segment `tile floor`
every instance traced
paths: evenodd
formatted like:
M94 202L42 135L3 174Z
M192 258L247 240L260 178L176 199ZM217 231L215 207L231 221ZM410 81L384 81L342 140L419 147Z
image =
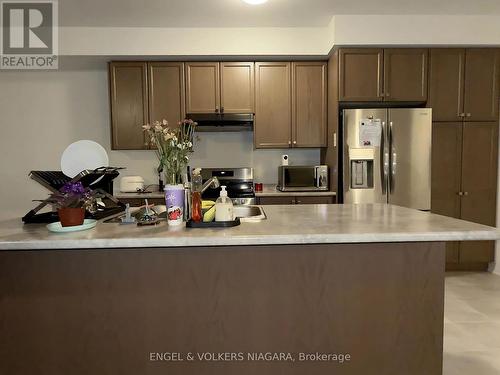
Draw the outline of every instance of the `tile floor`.
M443 375L500 375L500 276L488 273L447 273L445 285L444 355L444 368Z

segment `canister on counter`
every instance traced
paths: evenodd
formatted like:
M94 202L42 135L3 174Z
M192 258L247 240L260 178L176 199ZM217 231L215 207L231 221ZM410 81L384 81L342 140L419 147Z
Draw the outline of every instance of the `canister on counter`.
M165 198L167 210L167 221L169 225L179 225L183 224L184 210L184 187L181 183L177 185L166 185L165 190Z

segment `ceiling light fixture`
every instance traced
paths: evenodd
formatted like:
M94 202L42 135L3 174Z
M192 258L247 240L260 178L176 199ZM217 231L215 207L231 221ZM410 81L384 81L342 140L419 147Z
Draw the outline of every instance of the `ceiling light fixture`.
M268 1L266 0L243 0L245 3L253 5L257 5L262 4Z

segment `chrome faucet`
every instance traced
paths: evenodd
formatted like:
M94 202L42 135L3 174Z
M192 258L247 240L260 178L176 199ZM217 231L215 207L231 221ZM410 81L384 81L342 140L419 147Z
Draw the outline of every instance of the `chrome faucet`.
M220 183L217 177L215 176L213 176L204 183L201 190L201 193L205 192L209 187L217 188L220 187Z

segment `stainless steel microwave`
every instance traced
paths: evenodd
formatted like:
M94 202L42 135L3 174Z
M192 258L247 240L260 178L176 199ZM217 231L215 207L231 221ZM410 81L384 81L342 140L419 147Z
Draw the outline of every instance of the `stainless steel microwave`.
M281 191L327 191L329 187L328 166L324 165L318 166L279 166L278 183L277 189Z

